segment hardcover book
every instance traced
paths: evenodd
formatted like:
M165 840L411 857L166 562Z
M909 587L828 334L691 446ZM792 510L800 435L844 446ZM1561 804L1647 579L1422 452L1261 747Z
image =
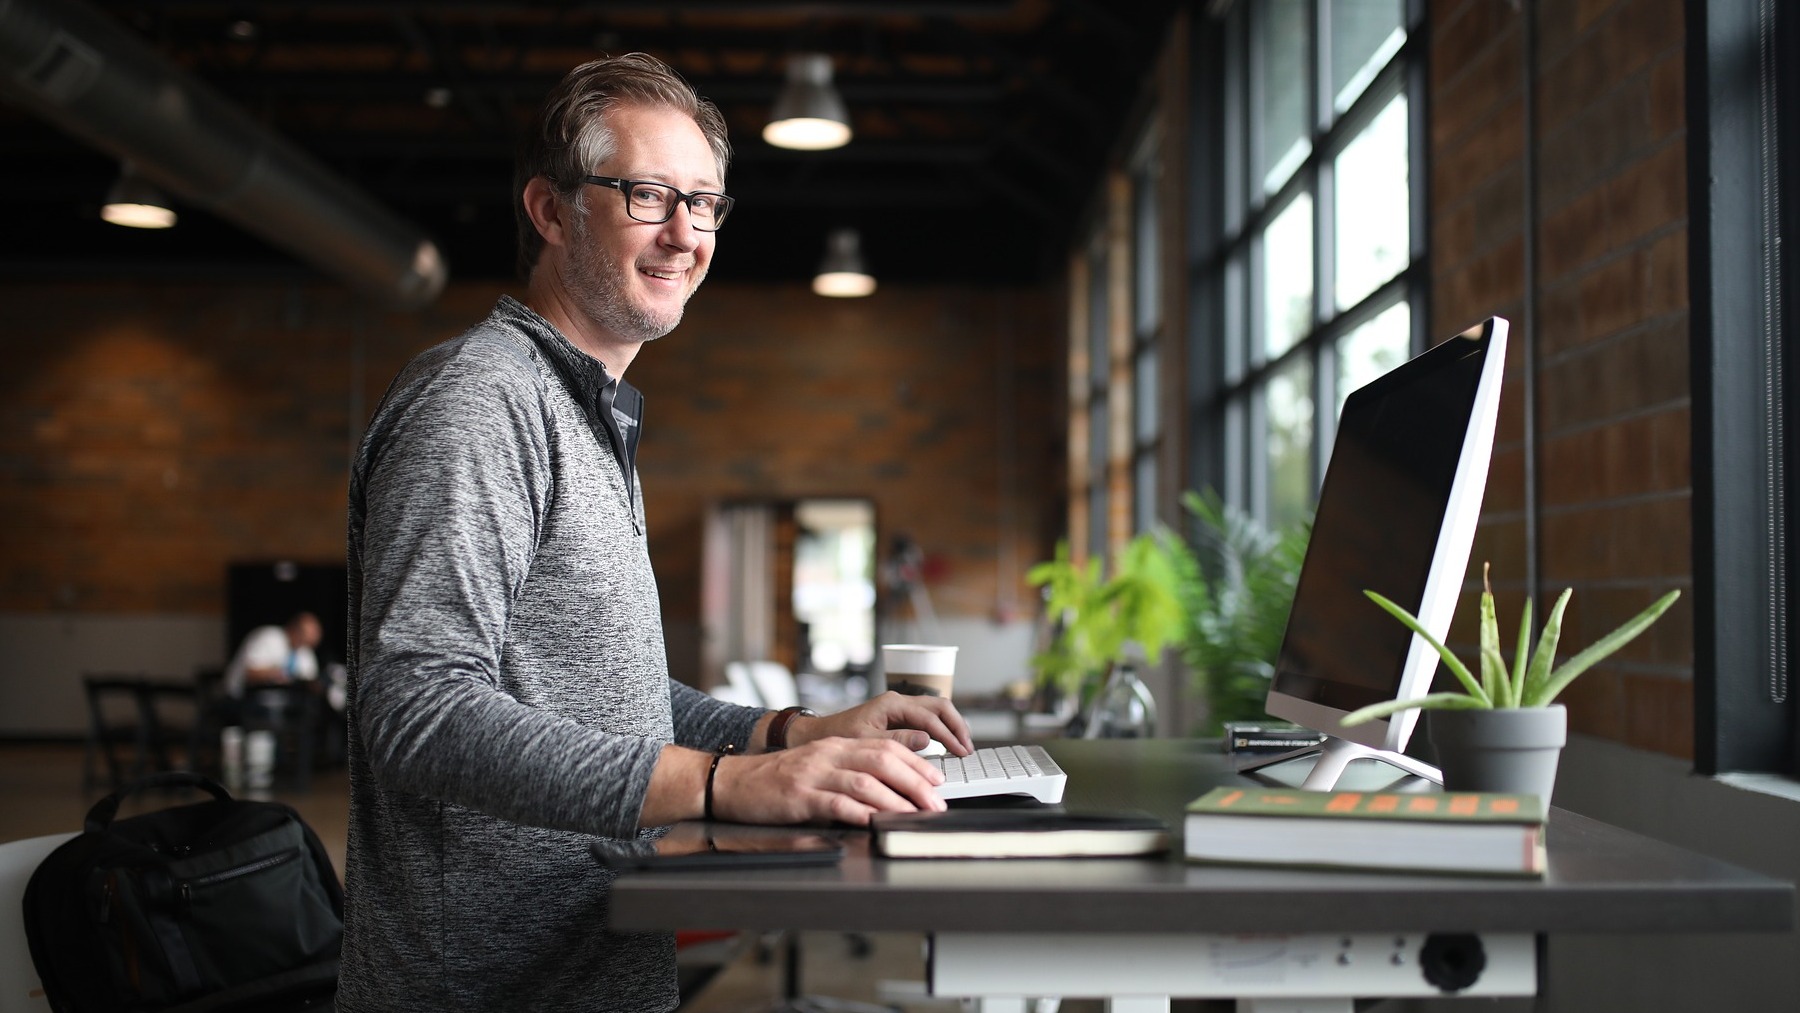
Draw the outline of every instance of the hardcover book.
M870 819L875 849L885 856L897 858L1000 858L1130 856L1158 854L1171 847L1168 826L1148 814L1052 811L1024 809L954 809L939 813L877 813Z
M1278 788L1221 787L1189 804L1185 824L1185 856L1196 861L1507 875L1541 875L1545 869L1544 806L1536 795L1467 792L1415 793L1338 791L1320 792Z

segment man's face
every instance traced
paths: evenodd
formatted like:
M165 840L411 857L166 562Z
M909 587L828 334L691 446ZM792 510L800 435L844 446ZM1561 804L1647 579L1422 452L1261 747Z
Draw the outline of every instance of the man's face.
M311 615L305 615L295 619L288 627L288 636L292 647L316 647L322 639L322 631L319 621Z
M679 204L669 221L655 225L630 219L621 192L589 184L586 196L588 215L572 212L565 276L572 301L595 323L625 342L645 342L665 335L679 323L686 303L707 274L716 234L692 229L687 205ZM668 184L684 192L723 190L716 161L701 129L689 116L668 109L628 106L614 110L611 123L618 147L610 159L592 168L593 174Z

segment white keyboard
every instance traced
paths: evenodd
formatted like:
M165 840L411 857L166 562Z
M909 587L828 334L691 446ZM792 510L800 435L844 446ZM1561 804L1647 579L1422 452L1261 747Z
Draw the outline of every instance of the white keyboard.
M948 799L1005 794L1029 795L1044 803L1060 803L1068 777L1045 750L1036 745L1010 745L980 748L966 758L944 755L926 758L945 773L945 781L935 789L940 798Z

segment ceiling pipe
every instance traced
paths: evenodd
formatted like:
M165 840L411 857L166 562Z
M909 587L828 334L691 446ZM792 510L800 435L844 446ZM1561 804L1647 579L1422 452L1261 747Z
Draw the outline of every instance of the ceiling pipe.
M106 15L77 0L0 0L0 93L98 149L131 162L142 176L190 203L208 209L361 290L398 307L413 308L429 304L443 289L448 271L435 244L417 227L403 220L315 158L273 132L172 64Z

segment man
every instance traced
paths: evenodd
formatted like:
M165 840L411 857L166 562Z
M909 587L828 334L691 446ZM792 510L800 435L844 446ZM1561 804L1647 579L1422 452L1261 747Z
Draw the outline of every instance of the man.
M588 857L591 835L634 838L676 821L707 816L746 822L837 821L862 825L873 811L943 808L932 789L939 775L911 751L935 738L960 755L970 751L967 725L946 701L888 695L828 718L727 705L669 679L635 466L643 398L621 378L644 343L670 332L705 273L732 201L722 193L729 148L720 114L658 60L633 54L576 67L552 93L521 153L514 187L526 300L503 298L486 321L407 365L377 410L352 471L350 515L350 818L341 1010L670 1010L676 1003L672 936L607 932L607 874Z
M267 625L254 628L245 638L227 668L224 678L224 691L232 698L242 698L247 688L284 685L298 681L309 681L317 678L319 669L314 649L321 641L322 633L319 621L311 612L300 612L291 617L284 626Z

